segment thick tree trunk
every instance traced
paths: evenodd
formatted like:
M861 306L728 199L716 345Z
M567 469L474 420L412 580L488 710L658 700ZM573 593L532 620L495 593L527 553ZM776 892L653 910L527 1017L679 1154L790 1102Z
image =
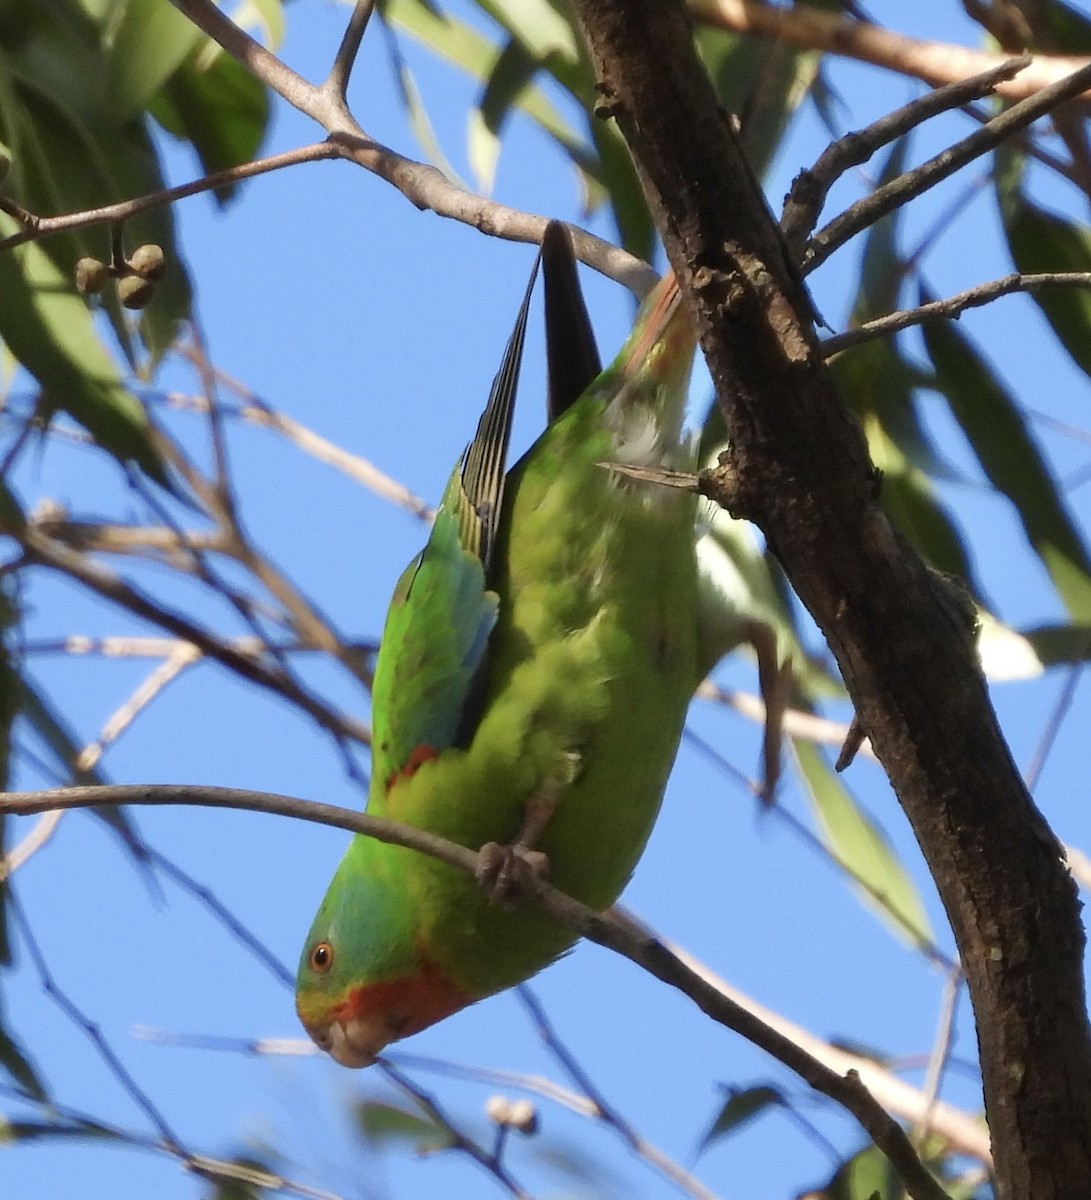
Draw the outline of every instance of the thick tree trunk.
M949 915L972 995L1000 1200L1087 1200L1091 1195L1091 1048L1082 977L1083 938L1075 892L1056 840L1026 791L997 725L977 660L970 622L956 590L929 570L893 530L880 505L880 486L858 424L840 401L820 357L805 292L787 264L778 232L694 52L688 16L679 0L574 0L596 65L606 110L618 120L639 164L649 199L693 314L733 439L732 452L716 476L717 499L761 528L836 657L861 719L914 829Z

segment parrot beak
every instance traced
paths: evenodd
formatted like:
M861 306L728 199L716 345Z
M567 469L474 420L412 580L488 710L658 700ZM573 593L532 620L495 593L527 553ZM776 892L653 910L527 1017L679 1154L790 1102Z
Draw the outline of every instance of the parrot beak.
M341 1065L351 1068L362 1068L373 1065L382 1050L391 1042L397 1039L407 1031L408 1019L393 1020L387 1015L355 1015L351 1013L343 1013L322 1024L304 1022L305 1026L313 1041Z
M366 1023L351 1017L348 1021L333 1021L329 1028L324 1047L334 1060L346 1067L355 1068L364 1068L374 1063L380 1050L386 1045L388 1039L375 1036L377 1031L366 1029Z

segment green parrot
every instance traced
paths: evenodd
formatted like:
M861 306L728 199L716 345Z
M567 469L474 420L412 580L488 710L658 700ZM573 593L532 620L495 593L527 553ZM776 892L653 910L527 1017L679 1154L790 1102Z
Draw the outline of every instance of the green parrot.
M501 850L499 875L519 856L554 884L599 911L615 902L645 848L679 743L690 696L703 675L709 656L701 651L695 540L696 497L690 493L625 476L604 463L692 472L697 445L681 431L695 338L672 274L650 293L614 363L600 373L569 243L562 225L551 223L542 246L546 264L547 328L553 315L552 350L560 337L568 354L550 353L550 424L524 457L504 476L512 413L533 276L476 435L449 480L426 547L399 579L386 621L373 684L373 765L367 811L422 828L476 850ZM387 1044L423 1029L476 1001L524 981L567 951L575 934L532 907L500 904L475 878L419 853L355 836L315 917L297 971L297 1011L310 1036L342 1065L366 1067ZM568 321L567 331L556 335L557 313Z

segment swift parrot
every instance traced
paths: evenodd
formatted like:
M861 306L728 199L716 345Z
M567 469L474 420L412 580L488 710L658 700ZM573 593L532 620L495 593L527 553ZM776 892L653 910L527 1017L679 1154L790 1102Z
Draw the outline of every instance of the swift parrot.
M693 471L697 447L681 430L695 338L672 274L651 291L615 361L600 373L565 228L552 222L543 241L550 336L550 423L532 447L505 476L505 464L532 279L476 435L449 479L426 546L398 581L387 616L373 683L373 763L367 811L417 826L476 850L490 843L538 858L555 886L600 911L614 903L644 850L679 743L688 702L711 660L699 638L694 494L613 472L602 464ZM498 905L475 878L416 852L356 835L339 866L309 932L297 973L297 1011L310 1036L344 1066L366 1067L386 1045L535 974L571 947L575 934L529 906Z

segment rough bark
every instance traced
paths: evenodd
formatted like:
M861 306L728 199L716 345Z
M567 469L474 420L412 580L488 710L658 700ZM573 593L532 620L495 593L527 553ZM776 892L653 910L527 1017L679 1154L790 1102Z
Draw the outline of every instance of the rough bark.
M639 163L649 201L692 311L733 439L732 449L712 483L721 503L760 526L801 598L827 638L860 716L917 836L947 911L966 972L975 1018L1000 1200L1084 1200L1091 1195L1091 1048L1082 975L1083 933L1075 894L1057 841L1025 789L995 719L977 659L970 622L956 588L930 571L892 528L881 506L881 489L858 424L840 400L820 358L806 293L788 264L774 222L694 52L688 16L679 0L574 0L599 75L604 112L617 119Z

